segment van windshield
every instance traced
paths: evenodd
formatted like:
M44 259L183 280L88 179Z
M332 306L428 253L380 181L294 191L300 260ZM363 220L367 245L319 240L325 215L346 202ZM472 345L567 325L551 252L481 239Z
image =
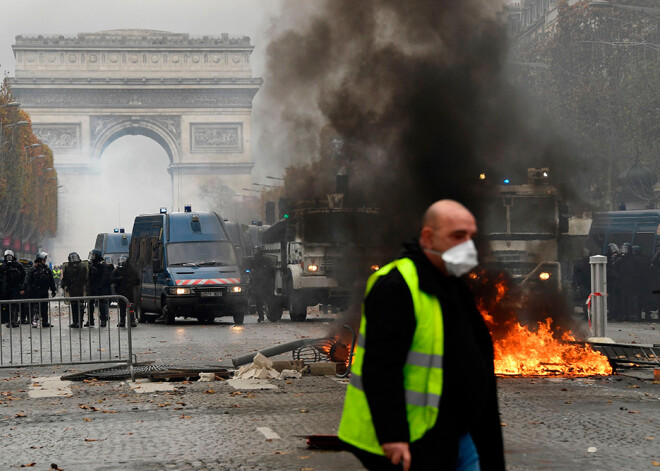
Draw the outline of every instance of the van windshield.
M236 261L235 254L232 245L230 241L223 241L185 242L167 244L168 266L236 266Z

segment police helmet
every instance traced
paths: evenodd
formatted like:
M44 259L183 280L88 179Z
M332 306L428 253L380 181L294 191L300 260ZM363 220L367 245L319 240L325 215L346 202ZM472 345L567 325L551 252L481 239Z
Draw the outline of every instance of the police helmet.
M99 262L103 260L102 252L98 249L94 249L90 251L89 256L89 261L94 262Z
M634 255L640 255L641 253L641 247L637 245L633 245L631 248L631 253Z
M71 263L76 263L81 261L79 254L76 252L71 252L68 256L68 261Z
M624 254L627 254L631 252L631 248L632 244L627 242L623 244L621 248L621 252Z
M15 255L13 251L11 250L6 250L4 253L4 260L7 262L15 260Z
M35 259L35 262L38 262L42 260L44 261L46 260L48 255L47 253L42 251L43 252L39 252Z
M619 248L616 243L612 243L608 244L608 252L611 253L617 253L619 252Z
M125 265L128 259L129 258L125 255L121 255L118 260L118 266L122 267L123 266Z

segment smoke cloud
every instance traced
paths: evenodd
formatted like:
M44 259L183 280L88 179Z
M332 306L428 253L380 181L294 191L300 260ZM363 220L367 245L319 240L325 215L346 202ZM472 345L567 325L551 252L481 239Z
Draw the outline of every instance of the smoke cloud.
M99 174L85 175L60 175L62 186L59 197L62 201L59 209L67 213L59 215L60 224L56 240L60 249L50 257L54 264L59 264L67 260L68 252L77 251L85 259L93 247L98 233L113 232L114 228L124 227L127 232L131 232L135 215L146 213L157 213L160 207L170 207L172 198L171 191L171 178L167 171L169 160L165 151L157 142L143 136L125 136L111 144L103 153L98 163Z
M281 167L309 162L319 157L321 131L327 124L342 138L343 146L332 169L349 173L352 188L365 195L370 205L381 208L390 218L388 239L395 244L416 233L420 216L433 200L453 197L481 216L478 174L485 171L492 184L508 172L522 176L529 165L551 166L558 172L567 152L548 138L539 138L535 122L524 117L517 95L507 79L505 67L508 45L504 23L497 18L503 3L483 0L453 1L446 2L375 0L356 2L335 0L314 2L315 8L300 9L300 2L284 3L283 18L293 19L298 26L279 33L268 47L267 71L260 99L268 114L266 129L262 130L261 147L270 149L268 164ZM335 176L329 171L306 188L328 189ZM309 195L288 195L303 200Z
M270 149L268 165L283 167L315 162L306 185L294 185L291 200L309 200L312 193L323 198L325 192L333 192L336 172L350 174L351 195L368 206L381 208L385 226L373 230L382 232L393 256L402 241L419 233L421 215L432 202L444 198L457 199L474 212L478 221L485 219L484 194L505 176L518 183L526 183L527 167L549 167L564 198L574 197L570 176L580 167L569 162L571 151L549 131L543 118L530 116L507 74L508 40L502 17L504 1L478 0L448 1L408 0L366 0L362 1L326 0L301 9L300 2L284 2L282 21L297 26L273 27L278 33L267 49L267 67L260 99L266 111L259 147ZM323 163L324 135L329 127L340 138L338 146ZM478 180L481 172L487 175L486 182Z

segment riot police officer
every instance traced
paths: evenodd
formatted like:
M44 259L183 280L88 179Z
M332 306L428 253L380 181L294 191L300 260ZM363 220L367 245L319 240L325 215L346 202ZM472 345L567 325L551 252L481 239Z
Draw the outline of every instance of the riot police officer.
M642 252L640 246L634 245L631 247L632 283L633 307L629 320L636 321L642 319L642 313L644 312L647 319L649 318L650 314L651 295L652 291L651 282L651 261L650 257Z
M14 252L7 249L4 253L4 261L0 268L0 279L3 285L3 294L2 299L12 300L21 298L25 293L25 270L22 264L16 260ZM20 304L13 303L8 306L9 314L9 319L7 325L8 328L19 327L20 323L19 315L20 313Z
M78 253L72 251L68 256L68 262L64 264L61 285L67 297L80 297L85 295L88 290L88 278L89 274L87 261L82 262ZM72 319L71 328L79 328L83 322L85 307L85 303L82 301L70 300L70 308L72 315Z
M571 283L576 303L583 311L585 318L587 317L587 308L586 301L590 293L591 287L591 277L589 260L590 258L590 253L587 248L583 249L583 257L574 263Z
M111 268L105 261L100 250L94 248L89 255L89 274L90 296L103 296L111 294ZM109 315L109 304L108 299L99 299L98 303L100 319L100 326L105 328ZM89 309L88 322L85 326L94 326L94 300L91 300L88 305Z
M614 243L609 243L606 252L607 262L607 277L608 299L608 320L612 321L621 320L623 317L623 311L622 298L620 264L621 253L618 246Z
M47 252L40 252L35 259L34 265L28 273L26 284L29 298L48 298L48 290L50 289L51 294L54 298L56 294L56 289L51 269L46 264L47 256ZM33 327L38 327L39 318L41 319L42 327L51 327L49 320L49 312L48 301L33 303L32 324Z
M129 264L127 255L121 255L118 261L118 266L112 272L111 279L115 294L123 296L127 298L132 305L133 302L133 296L132 287L134 284L131 279L131 270ZM126 312L127 306L126 302L119 298L118 303L120 311L120 320L117 327L125 327L126 323ZM136 327L136 325L133 309L129 309L130 313L130 319L131 327Z

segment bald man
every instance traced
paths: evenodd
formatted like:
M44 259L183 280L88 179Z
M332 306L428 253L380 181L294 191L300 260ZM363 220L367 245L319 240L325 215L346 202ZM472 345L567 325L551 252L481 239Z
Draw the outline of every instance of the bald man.
M453 200L440 200L431 205L424 214L419 239L405 244L401 256L372 275L367 284L358 342L338 434L369 470L452 470L469 471L505 469L493 360L493 347L489 332L476 307L473 295L461 277L477 266L477 253L472 239L477 230L475 218L466 207Z

